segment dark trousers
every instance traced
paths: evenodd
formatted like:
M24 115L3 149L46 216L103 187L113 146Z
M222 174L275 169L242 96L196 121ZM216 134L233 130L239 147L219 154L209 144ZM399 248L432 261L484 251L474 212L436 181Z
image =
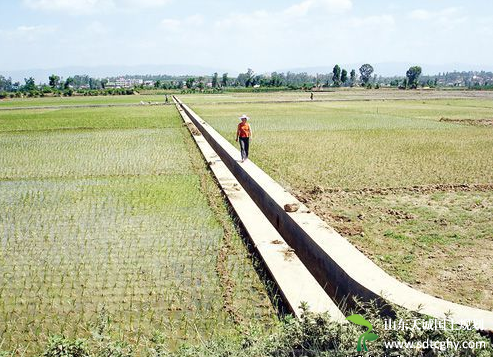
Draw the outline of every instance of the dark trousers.
M246 160L248 158L249 150L249 137L240 137L239 140L241 152L241 156L242 160Z

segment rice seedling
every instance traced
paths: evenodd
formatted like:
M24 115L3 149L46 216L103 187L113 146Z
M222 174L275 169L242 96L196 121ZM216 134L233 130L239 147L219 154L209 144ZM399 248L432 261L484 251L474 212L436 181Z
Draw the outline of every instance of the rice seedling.
M65 112L52 116L32 111L26 113L33 116L22 123L0 113L0 275L0 339L3 343L2 348L20 353L25 347L27 355L38 353L53 333L76 338L90 335L92 326L101 314L102 307L111 316L114 333L130 343L136 344L151 337L155 331L162 331L168 345L172 347L185 340L206 339L218 334L236 333L236 327L224 307L221 282L216 269L217 254L223 243L224 231L217 214L229 221L228 213L214 211L201 187L201 176L208 174L193 145L174 108L164 107L157 110L127 109L123 117L109 109L91 109L80 111L72 117ZM246 299L240 303L246 319L254 324L257 317L272 318L274 312L249 260L239 237L234 235L236 250L229 262L244 284L257 287L242 293ZM217 195L217 187L210 185L209 189ZM92 129L83 129L85 120Z

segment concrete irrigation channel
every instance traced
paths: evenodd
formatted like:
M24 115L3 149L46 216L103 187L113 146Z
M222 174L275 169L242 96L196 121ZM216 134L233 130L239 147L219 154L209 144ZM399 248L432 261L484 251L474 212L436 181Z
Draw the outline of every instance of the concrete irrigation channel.
M177 102L177 107L185 123L189 129L196 143L227 198L243 225L255 248L261 257L271 277L275 282L286 305L297 317L301 316L302 311L299 306L305 301L313 312L328 312L333 319L343 322L344 316L307 269L276 230L270 223L217 154L197 129L183 109Z
M479 330L493 335L493 312L453 303L421 292L391 277L299 201L250 160L240 164L238 150L192 110L177 98L173 98L188 127L193 127L192 133L210 166L249 234L255 232L254 236L259 238L251 237L265 263L269 268L282 295L297 315L296 304L304 300L315 311L329 311L336 320L345 320L337 307L350 302L356 297L365 301L377 300L383 303L388 302L407 309L425 314L438 319L452 319L459 324L467 324L471 321L480 322ZM279 253L287 250L293 253L290 259L280 258ZM288 212L284 209L290 205L300 207L294 212ZM313 287L313 279L318 282L319 288ZM320 288L326 294L321 296ZM242 207L242 202L249 203Z

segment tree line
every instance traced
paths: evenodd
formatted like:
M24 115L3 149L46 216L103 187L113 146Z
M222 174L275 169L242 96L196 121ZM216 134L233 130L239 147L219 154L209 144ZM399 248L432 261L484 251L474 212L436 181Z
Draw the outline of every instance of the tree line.
M379 88L382 77L377 77L374 73L374 67L370 64L363 64L358 70L352 69L349 71L336 64L333 69L332 73L326 74L309 75L307 72L295 73L291 72L283 73L273 72L269 74L256 74L253 69L248 68L246 72L240 74L235 78L230 77L225 72L220 79L218 73L214 73L210 78L210 85L212 88L231 87L269 87L293 89L306 89L336 87L351 87L360 86L368 88ZM420 66L412 66L406 73L406 78L402 83L398 82L396 86L413 89L417 88L419 84L419 78L422 71ZM203 90L209 78L203 77L190 77L185 80L185 87L188 89L196 89Z
M145 82L128 88L108 88L108 83L117 79L115 76L102 79L91 77L87 75L76 75L63 79L55 74L49 75L47 83L36 84L33 77L25 78L24 83L14 82L10 79L0 75L0 99L8 96L13 97L55 95L59 96L84 95L112 95L133 94L137 91L147 89L203 91L210 88L213 92L223 90L227 88L259 88L300 89L309 90L333 87L351 87L360 86L368 88L378 88L383 85L403 89L415 89L419 87L460 86L475 89L493 89L493 73L484 71L478 72L452 72L440 73L435 76L422 76L422 68L418 66L411 66L403 76L387 77L377 76L372 65L367 63L362 65L358 70L342 68L338 63L333 68L332 73L311 75L305 72L298 73L290 72L285 73L273 72L269 74L257 74L251 68L235 77L230 77L227 72L220 75L216 72L209 76L175 76L167 75L123 76L124 79L141 79ZM153 85L146 85L149 81Z
M11 78L6 78L0 75L0 99L8 97L42 97L46 95L59 96L71 96L75 94L95 96L102 95L127 95L134 94L134 90L129 88L106 88L107 79L98 79L90 77L86 75L76 75L63 80L57 75L53 74L48 77L48 83L36 84L34 77L25 78L23 85L19 82L13 82Z

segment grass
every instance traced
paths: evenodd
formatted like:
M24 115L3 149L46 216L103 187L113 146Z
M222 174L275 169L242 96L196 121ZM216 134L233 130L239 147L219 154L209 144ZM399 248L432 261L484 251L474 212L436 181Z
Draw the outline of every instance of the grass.
M467 98L468 92L458 93L464 98L423 100L420 94L405 93L407 100L381 100L369 94L365 101L345 101L301 103L235 103L216 105L204 103L192 105L193 109L233 143L237 117L243 113L250 115L254 133L251 158L271 176L292 192L306 199L309 206L388 272L426 292L458 302L490 309L493 293L486 282L493 278L491 243L493 228L491 207L493 176L493 128L488 126L461 125L460 120L493 119L493 107L489 100ZM440 121L441 117L459 121L453 123ZM345 93L356 96L362 93L358 91ZM385 92L394 96L397 92Z
M403 323L409 328L388 328L390 322L381 318L382 309L372 303L357 303L358 310L345 311L346 316L351 316L354 323L341 324L330 319L329 314L312 314L303 307L304 311L300 319L288 318L282 320L277 331L267 336L252 330L238 338L221 338L194 345L188 345L170 353L162 344L159 334L145 345L146 355L153 357L163 356L172 357L217 357L221 356L252 357L305 356L321 356L342 357L365 354L356 352L365 331L370 326L375 335L363 342L369 353L377 353L388 356L417 357L428 356L456 356L489 357L493 352L493 346L488 338L482 336L473 329L461 329L454 325L453 331L449 320L446 328L429 329L439 321L393 306L388 306L395 311L394 324ZM43 357L70 356L88 357L121 356L134 357L132 345L107 336L112 324L102 323L97 325L91 338L80 340L72 340L62 336L56 336L51 339L44 350ZM448 344L432 348L422 347L424 341L448 341ZM417 348L403 348L391 347L395 342L416 344ZM365 311L364 318L357 313ZM457 347L450 347L452 342Z
M122 111L118 108L83 109L50 111L0 112L0 207L0 278L0 348L22 355L38 354L52 334L63 334L70 338L89 336L92 327L104 311L111 315L114 336L141 347L158 331L162 332L162 340L171 349L186 341L207 340L219 335L235 335L241 331L234 321L225 303L234 303L234 310L244 324L260 325L267 330L275 318L273 307L226 210L214 182L206 179L208 172L173 107L148 108L132 107ZM225 244L225 224L229 226L227 272L218 270L219 253ZM222 275L227 273L232 283L226 287ZM208 194L220 197L212 206ZM224 300L227 289L230 300Z
M369 90L361 88L333 88L323 92L314 92L314 102L321 101L386 100L391 99L430 100L448 98L452 99L473 98L493 99L492 91L444 90L432 90L406 91L391 89ZM92 97L88 96L56 97L9 99L0 100L0 109L6 109L16 107L82 105L132 104L138 104L142 101L147 102L164 102L165 94L158 94L153 90L143 90L141 95L107 96L100 96ZM279 92L253 93L237 93L227 92L220 94L183 94L179 96L188 104L208 104L213 103L220 104L235 103L293 101L309 101L310 92L304 91L293 91Z
M431 100L448 98L452 99L471 98L473 99L478 98L489 99L493 98L493 93L489 91L447 90L429 90L407 91L391 89L369 90L361 88L332 88L323 92L314 91L314 102L325 101L354 101L387 100L395 99L404 100ZM246 93L200 94L183 94L179 96L185 103L197 105L198 104L209 104L213 103L218 104L238 103L275 102L304 101L310 102L310 91L293 91L279 92L256 93L252 92Z
M206 105L193 106L197 113L233 142L238 113L246 112L253 118L252 123L255 134L253 141L252 159L287 186L301 182L305 186L318 185L334 188L357 189L364 187L394 187L445 183L452 184L493 182L493 172L490 168L493 145L491 129L438 122L448 105L436 101L431 104L386 101L375 103L357 102L226 105L222 106ZM455 115L467 118L493 116L493 109L480 108L478 113L471 107L460 106ZM306 160L308 152L311 159Z

